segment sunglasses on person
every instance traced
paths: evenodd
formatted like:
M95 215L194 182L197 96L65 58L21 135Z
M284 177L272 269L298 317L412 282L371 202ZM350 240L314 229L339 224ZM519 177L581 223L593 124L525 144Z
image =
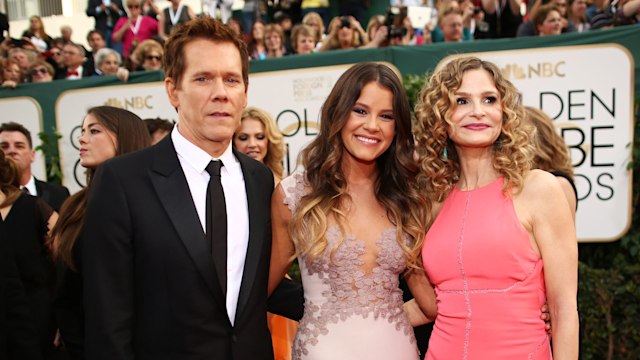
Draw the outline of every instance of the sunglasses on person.
M48 73L47 69L43 68L34 68L36 69L32 69L30 73L35 76L36 75L40 74L43 75L47 73Z
M140 5L132 4L133 5L128 5L128 8L131 9L136 9L140 8Z
M146 55L145 58L145 60L154 60L161 61L162 59L163 58L159 55Z

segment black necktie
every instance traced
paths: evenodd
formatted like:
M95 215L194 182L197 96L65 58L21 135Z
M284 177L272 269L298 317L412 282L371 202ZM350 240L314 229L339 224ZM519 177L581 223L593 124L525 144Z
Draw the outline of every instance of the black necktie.
M27 194L31 194L30 193L29 189L25 186L24 186L21 188L22 192L23 192Z
M205 170L211 175L207 189L206 214L206 231L207 239L210 245L213 259L218 276L223 292L226 297L227 283L227 223L226 204L223 190L221 182L220 170L223 165L221 161L217 160L211 160Z

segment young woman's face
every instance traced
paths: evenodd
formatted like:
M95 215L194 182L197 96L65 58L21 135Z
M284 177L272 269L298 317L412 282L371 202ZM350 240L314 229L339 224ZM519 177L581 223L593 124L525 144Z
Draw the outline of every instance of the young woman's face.
M256 22L253 26L252 33L252 37L255 39L263 39L264 37L264 24L260 22Z
M269 142L266 134L264 125L260 120L252 118L245 118L241 123L240 127L234 136L233 142L236 149L242 153L249 156L258 161L263 162L267 154Z
M376 159L389 149L395 136L395 121L393 109L393 93L388 89L375 82L370 82L363 87L359 97L353 106L346 122L341 131L341 137L345 149L341 160L367 164L374 164Z
M116 156L116 150L117 142L116 135L112 132L106 129L92 114L88 114L85 118L82 125L81 135L79 139L80 145L80 165L86 168L95 168L107 160Z

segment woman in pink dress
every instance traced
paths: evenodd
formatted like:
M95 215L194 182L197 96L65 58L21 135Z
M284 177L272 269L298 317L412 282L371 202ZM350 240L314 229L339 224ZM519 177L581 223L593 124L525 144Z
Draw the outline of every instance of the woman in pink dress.
M574 222L562 189L552 174L531 168L533 152L530 138L531 130L524 122L524 112L517 89L503 77L495 65L476 58L462 57L451 61L434 74L420 96L417 111L416 145L421 171L417 181L432 205L433 220L423 243L422 258L426 273L436 292L438 312L426 359L552 359L578 359L577 269L577 247ZM549 305L552 327L553 353L540 314L540 308L546 299ZM414 292L420 305L428 308L431 304Z
M149 39L158 34L158 22L154 19L148 16L141 14L140 0L128 0L127 5L129 16L119 18L114 27L112 38L115 43L122 43L123 50L122 53L123 57L127 58L132 47L145 40Z

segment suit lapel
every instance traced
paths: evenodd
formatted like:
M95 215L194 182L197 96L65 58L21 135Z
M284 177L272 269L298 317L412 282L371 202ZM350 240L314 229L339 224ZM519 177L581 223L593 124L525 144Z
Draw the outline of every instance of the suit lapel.
M182 170L170 136L168 136L154 148L153 162L150 173L151 181L163 206L186 248L196 267L219 304L226 308L226 301L216 275L215 269L198 216L185 176Z
M249 236L247 252L245 262L236 313L236 319L240 319L240 315L247 303L257 274L258 267L262 254L264 236L263 232L266 231L260 220L266 215L258 213L261 204L254 204L260 197L258 186L254 174L255 166L249 158L235 151L234 148L234 153L241 163L245 185L249 215ZM270 254L265 255L270 257Z
M42 198L45 202L49 204L51 195L49 190L44 186L42 181L39 180L34 178L35 180L36 191L38 195L38 197Z

